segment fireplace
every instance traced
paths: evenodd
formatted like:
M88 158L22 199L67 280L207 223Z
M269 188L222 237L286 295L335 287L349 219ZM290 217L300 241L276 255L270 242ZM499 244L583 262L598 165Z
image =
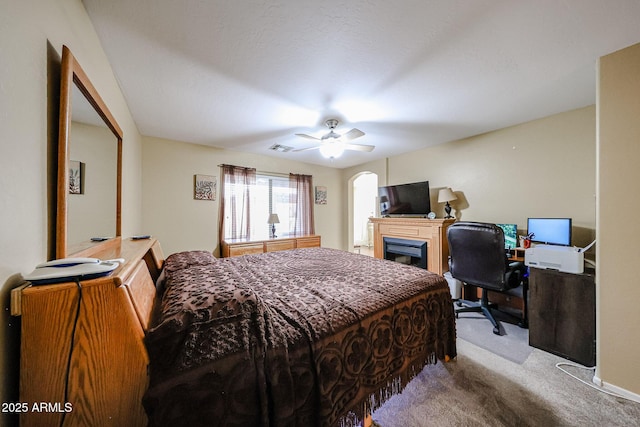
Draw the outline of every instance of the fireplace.
M427 269L427 242L423 241L388 237L383 237L383 255L384 259L390 260L416 266L422 268Z
M455 219L400 218L376 218L372 217L370 220L374 226L374 256L381 259L385 259L384 248L384 238L408 239L412 240L412 244L426 242L426 269L440 275L449 270L448 261L449 251L446 233L449 226L455 222Z

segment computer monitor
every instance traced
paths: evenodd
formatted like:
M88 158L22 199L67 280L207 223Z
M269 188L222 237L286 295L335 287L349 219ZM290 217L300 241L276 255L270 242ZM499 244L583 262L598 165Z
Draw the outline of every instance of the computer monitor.
M528 218L527 227L527 234L532 236L530 241L534 242L554 245L571 246L572 227L572 218Z
M502 229L504 233L505 247L506 250L511 250L517 247L517 224L495 224Z

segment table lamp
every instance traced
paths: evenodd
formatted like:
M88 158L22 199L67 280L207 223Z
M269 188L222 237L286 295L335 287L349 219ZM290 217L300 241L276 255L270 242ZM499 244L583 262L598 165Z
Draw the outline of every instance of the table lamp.
M275 233L276 232L276 228L275 224L280 223L278 215L275 213L271 213L269 216L268 220L268 224L271 224L271 238L273 238L277 237Z
M382 204L382 208L381 213L383 214L387 212L387 204L389 201L388 197L385 195L384 195L380 197L380 203Z
M449 202L457 199L456 195L452 191L449 187L439 189L438 199L438 203L446 203L445 210L446 214L445 219L454 218L450 215L451 211L451 207Z

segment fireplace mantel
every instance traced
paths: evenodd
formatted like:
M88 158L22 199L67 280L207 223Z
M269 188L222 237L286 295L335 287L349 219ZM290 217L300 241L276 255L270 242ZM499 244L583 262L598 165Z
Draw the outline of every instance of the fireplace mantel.
M448 258L449 254L448 243L446 236L446 230L456 219L436 219L397 217L398 218L372 218L369 219L373 223L374 229L374 256L377 258L384 258L383 249L383 241L384 237L388 237L406 239L410 239L427 242L427 270L441 275L448 270Z

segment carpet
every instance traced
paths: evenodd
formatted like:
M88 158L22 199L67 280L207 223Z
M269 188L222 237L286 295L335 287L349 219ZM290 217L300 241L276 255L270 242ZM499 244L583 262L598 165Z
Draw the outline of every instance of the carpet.
M566 360L536 348L522 365L509 362L503 358L463 340L458 340L458 357L450 362L426 366L405 388L401 393L393 396L371 415L375 425L382 427L501 426L550 426L559 427L640 426L640 404L602 393L576 380L555 367L556 363Z
M534 348L528 345L528 329L523 328L511 323L514 320L506 315L500 315L499 313L495 316L499 322L501 331L501 335L497 335L493 333L493 327L488 319L479 313L461 313L456 321L456 327L457 337L489 351L499 356L516 363L521 364L525 362Z

